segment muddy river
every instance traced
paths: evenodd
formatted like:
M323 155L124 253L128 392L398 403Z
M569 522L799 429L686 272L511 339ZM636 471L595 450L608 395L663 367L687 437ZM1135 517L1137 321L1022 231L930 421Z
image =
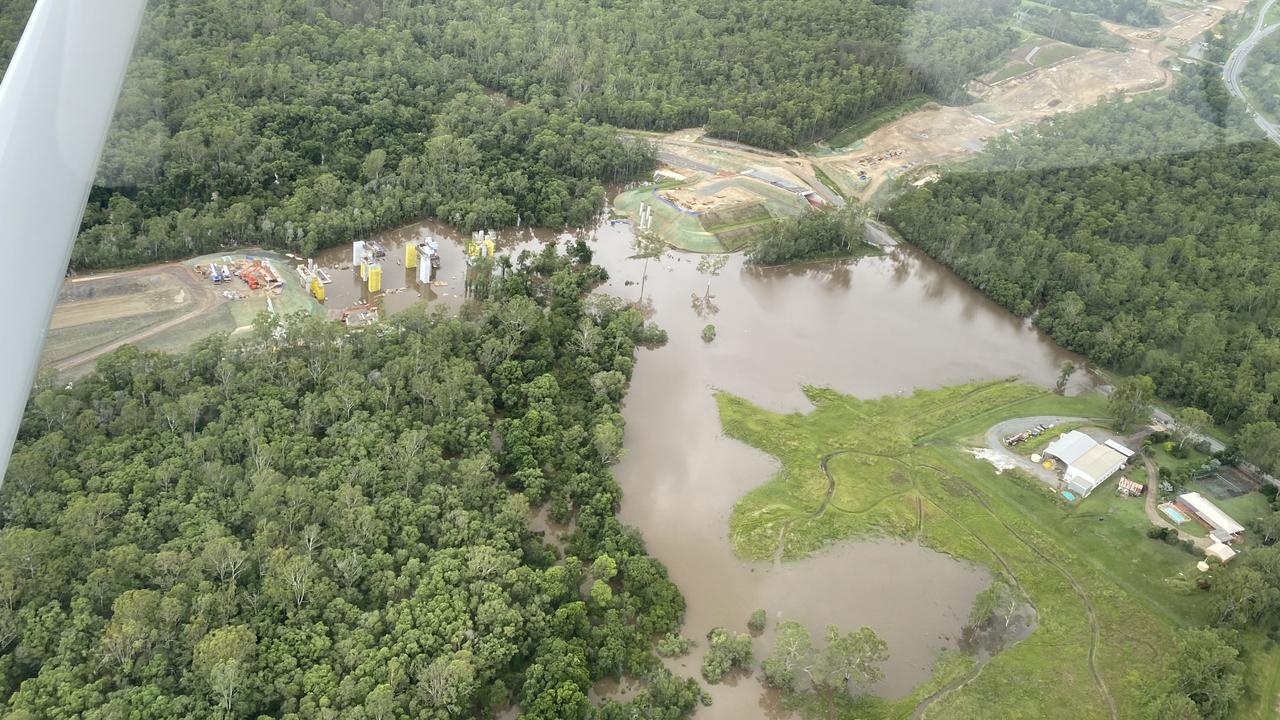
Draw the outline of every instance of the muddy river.
M779 411L806 409L801 383L819 384L867 398L986 378L1016 376L1051 386L1064 359L1083 363L913 249L895 247L882 256L777 269L746 268L738 255L711 282L709 299L704 303L708 277L697 272L697 257L673 252L649 263L644 299L671 339L665 347L641 353L625 405L627 455L614 470L625 492L622 520L641 529L651 553L663 561L689 601L684 634L701 642L693 653L672 663L676 670L697 677L708 629L720 624L742 632L751 611L763 607L771 617L801 620L817 638L829 622L846 631L869 625L888 643L890 655L878 693L896 699L926 679L939 649L955 648L974 596L989 584L989 573L914 544L883 541L839 545L818 557L779 566L741 561L732 554L727 533L730 507L749 489L766 481L779 467L773 457L723 436L711 390L718 387ZM439 224L425 223L386 234L385 288L409 287L382 300L391 311L423 298L452 305L460 301L463 266L458 234ZM643 261L632 259L630 226L605 223L590 234L597 261L612 274L604 292L639 300ZM710 687L715 704L698 712L700 718L780 717L775 697L752 678ZM421 288L395 261L404 257L399 244L429 234L441 238L443 286ZM330 308L363 299L359 279L351 270L335 272ZM504 235L499 248L509 250L554 238L524 230ZM770 630L754 641L757 659L772 649ZM349 249L321 256L327 266L351 261ZM717 325L717 339L707 344L699 335L707 322Z

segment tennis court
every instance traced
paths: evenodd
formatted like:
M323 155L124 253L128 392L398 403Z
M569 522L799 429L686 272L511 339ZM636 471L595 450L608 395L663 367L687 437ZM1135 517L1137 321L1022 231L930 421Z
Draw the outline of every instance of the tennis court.
M1196 480L1212 498L1219 500L1226 500L1244 495L1257 489L1257 485L1251 480L1235 469L1230 467L1221 467L1211 473Z

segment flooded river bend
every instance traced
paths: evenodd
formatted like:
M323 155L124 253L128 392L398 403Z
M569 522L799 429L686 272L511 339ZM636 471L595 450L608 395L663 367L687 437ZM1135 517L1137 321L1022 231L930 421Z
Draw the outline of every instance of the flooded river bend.
M766 481L779 467L773 457L723 436L712 392L717 387L779 411L806 410L801 384L823 385L866 398L982 379L1016 376L1051 386L1064 359L1083 363L913 249L900 247L874 258L771 269L748 268L737 255L711 283L709 302L702 302L708 278L697 271L697 257L673 252L649 263L645 292L657 322L670 334L666 347L641 351L625 406L627 454L614 471L624 491L622 519L642 531L651 553L665 563L689 602L684 634L701 642L692 654L673 662L675 670L697 677L708 629L720 624L741 632L751 611L763 607L772 618L803 621L817 638L829 622L846 631L869 625L889 644L890 659L876 692L897 699L926 679L939 649L955 648L974 596L991 581L988 572L913 544L889 542L839 544L819 556L780 566L744 562L733 555L727 535L732 505L748 490ZM644 262L632 259L630 226L605 223L589 235L597 260L612 276L604 291L632 301L638 299ZM776 699L752 679L710 687L715 704L698 712L700 718L778 717ZM456 242L442 242L444 287L437 301L456 302L462 259ZM386 236L389 257L398 257L398 243L430 233L443 238L459 237L440 224L421 224ZM524 231L507 235L501 245L505 251L553 238ZM391 310L417 300L418 291L406 291L387 304ZM771 650L771 631L754 640L757 659ZM710 322L718 327L715 342L703 342L700 330Z

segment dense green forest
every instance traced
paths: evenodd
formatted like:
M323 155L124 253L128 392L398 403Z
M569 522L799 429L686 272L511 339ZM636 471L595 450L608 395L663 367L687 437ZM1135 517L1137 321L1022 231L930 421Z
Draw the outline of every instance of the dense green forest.
M857 203L838 209L808 211L796 217L779 220L747 250L747 261L752 264L768 266L801 261L846 256L872 251L865 243L865 211Z
M1061 9L1034 7L1025 7L1019 16L1020 25L1030 31L1046 37L1082 47L1113 49L1121 49L1126 47L1124 40L1103 28L1099 21L1095 18Z
M1074 12L1094 15L1123 24L1142 27L1159 25L1164 19L1158 8L1147 0L1045 0L1044 4Z
M1274 424L1280 416L1280 150L1270 142L1246 141L1237 133L1204 121L1197 111L1228 112L1207 98L1191 106L1157 95L1127 101L1119 98L1078 114L1066 115L992 144L991 151L970 165L971 172L952 172L933 185L906 194L888 211L888 219L909 239L1014 313L1030 317L1056 340L1105 366L1152 376L1162 397L1208 410L1220 422L1243 429L1241 443L1256 460L1280 468L1280 438Z
M654 163L646 143L621 139L612 126L665 130L704 124L718 136L777 149L835 131L876 110L924 92L961 99L964 80L985 70L1019 38L1001 23L1011 15L1013 0L919 1L911 7L860 0L733 2L729 0L590 2L584 0L344 2L313 0L152 0L72 262L75 268L104 267L187 256L234 245L261 245L305 253L426 215L469 229L525 223L556 227L589 224L603 206L604 184L636 178ZM0 3L0 41L7 57L32 0Z
M636 534L616 520L620 491L608 467L621 451L619 403L630 376L636 342L654 339L636 310L585 292L605 277L601 268L574 263L550 250L518 260L492 285L490 301L469 305L456 319L419 307L374 328L352 333L315 318L262 319L247 339L213 336L178 357L126 347L100 360L96 372L69 386L36 388L0 496L0 682L9 718L472 718L515 702L529 718L678 718L691 710L702 696L695 683L668 674L652 650L655 637L679 630L685 601ZM646 681L635 698L590 708L587 693L595 680L623 675ZM561 548L530 528L531 503L574 528Z

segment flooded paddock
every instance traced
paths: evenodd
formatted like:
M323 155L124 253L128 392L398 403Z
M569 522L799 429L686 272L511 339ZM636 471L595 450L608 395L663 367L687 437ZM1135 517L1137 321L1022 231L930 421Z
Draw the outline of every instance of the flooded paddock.
M958 648L972 600L991 580L986 570L909 543L883 541L840 544L817 556L781 566L745 562L733 556L728 537L729 510L746 491L766 481L779 467L773 457L723 436L712 392L717 387L772 409L802 411L809 407L799 387L813 383L867 398L982 379L1016 376L1047 387L1053 384L1063 360L1082 361L985 298L942 267L909 247L896 247L881 256L770 269L751 268L735 255L717 278L698 272L696 256L672 251L649 263L643 305L671 337L666 347L641 351L624 409L627 454L614 471L624 491L622 519L642 531L651 553L665 563L689 603L684 634L699 643L690 655L669 662L677 671L697 678L708 631L718 624L743 633L751 611L763 607L771 620L769 629L753 641L757 660L772 650L772 626L781 618L803 621L818 640L829 622L846 631L869 625L888 643L890 655L878 693L896 699L927 679L938 650ZM644 262L633 258L631 226L605 222L588 235L596 259L612 276L601 292L639 301ZM459 234L430 222L383 235L392 269L402 243L429 233L441 238L441 275L450 285L425 290L426 299L451 305L459 303L464 266ZM751 677L709 687L714 704L697 712L703 718L781 717L776 696ZM557 236L523 230L502 235L499 252L535 247ZM388 295L382 302L392 311L418 301L417 290ZM703 326L716 324L716 339L709 343L700 338Z

